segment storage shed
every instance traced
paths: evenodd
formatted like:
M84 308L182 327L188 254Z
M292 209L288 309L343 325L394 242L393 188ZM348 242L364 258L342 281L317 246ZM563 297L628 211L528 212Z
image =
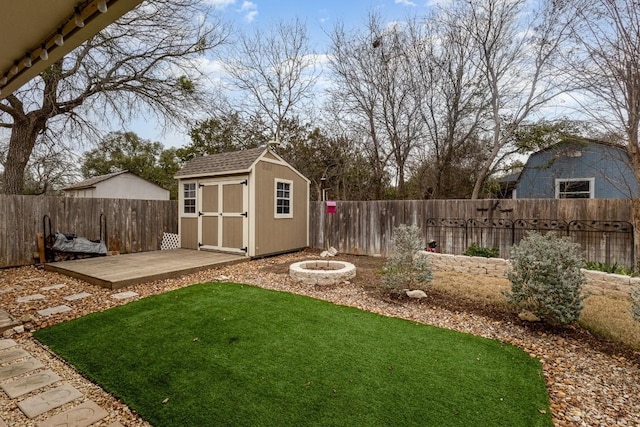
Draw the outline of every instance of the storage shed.
M200 157L189 160L175 176L179 183L179 232L181 248L204 249L245 254L251 258L297 250L308 246L309 208L309 180L266 146L253 149Z

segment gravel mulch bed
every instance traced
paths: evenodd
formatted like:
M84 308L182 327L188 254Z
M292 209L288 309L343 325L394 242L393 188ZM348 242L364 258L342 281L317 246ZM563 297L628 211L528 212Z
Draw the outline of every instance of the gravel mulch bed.
M340 256L336 258L353 262L358 269L358 276L349 284L321 287L293 283L288 275L288 265L299 260L317 257L317 252L309 251L247 262L192 274L178 278L132 286L116 291L100 288L75 279L33 267L0 270L0 307L25 323L25 333L5 333L70 383L109 412L109 416L97 426L106 426L117 420L125 426L145 426L149 425L119 401L80 375L31 337L32 330L130 302L113 299L110 295L122 291L135 291L141 298L194 284L221 279L309 296L389 316L393 316L507 342L517 346L542 361L544 374L550 397L552 414L556 426L640 426L640 353L627 350L616 351L613 347L582 332L555 332L539 327L529 327L515 317L487 315L486 307L475 311L468 303L457 310L451 301L443 305L440 297L431 301L395 300L383 298L370 286L382 261L374 258ZM17 406L17 399L12 400L0 393L0 416L10 425L31 426L44 419L43 415L33 420L27 419ZM37 310L64 304L72 308L69 312L43 317L36 314ZM17 303L18 297L38 293L45 295L46 299ZM91 293L90 297L68 302L62 297L83 292ZM44 290L40 288L59 284L65 286L58 289ZM68 404L49 414L60 412L75 404Z

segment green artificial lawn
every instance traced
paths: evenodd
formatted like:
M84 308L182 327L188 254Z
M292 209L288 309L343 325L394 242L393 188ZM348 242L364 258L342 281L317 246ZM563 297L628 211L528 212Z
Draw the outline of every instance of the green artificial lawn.
M302 296L267 290L246 285L211 283L180 289L37 331L34 335L91 379L130 406L154 426L534 426L553 426L540 362L515 347L500 342L371 313Z

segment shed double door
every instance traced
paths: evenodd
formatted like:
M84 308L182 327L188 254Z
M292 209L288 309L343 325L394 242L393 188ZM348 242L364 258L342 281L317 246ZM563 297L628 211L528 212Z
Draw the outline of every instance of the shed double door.
M240 179L221 179L202 182L199 185L199 198L201 205L198 213L199 223L199 248L207 249L238 253L246 253L247 249L248 235L248 181L245 177Z

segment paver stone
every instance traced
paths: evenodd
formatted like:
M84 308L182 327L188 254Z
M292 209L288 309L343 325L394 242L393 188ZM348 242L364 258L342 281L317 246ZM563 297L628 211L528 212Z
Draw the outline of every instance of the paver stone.
M94 402L89 400L84 403L43 421L37 424L38 427L58 427L62 426L67 427L87 427L96 422L108 416L108 413Z
M71 307L69 307L65 305L59 305L61 306L57 306L41 310L38 310L37 313L41 316L46 317L51 315L54 314L66 312L72 310Z
M63 297L64 300L69 301L73 301L85 298L91 296L91 294L87 292L82 292L80 293L71 295Z
M53 285L42 287L41 286L40 290L45 291L61 289L67 287L67 285L65 284L55 284L57 285Z
M29 295L17 298L16 302L20 303L33 301L37 300L41 300L46 298L44 295L40 294L31 294L33 295Z
M124 291L126 292L115 293L117 294L112 294L111 297L115 299L121 299L132 298L138 296L139 294L135 292L131 291Z
M62 379L61 377L51 370L46 370L27 377L22 378L8 383L1 384L0 386L11 399L15 398L28 393L39 388L52 384Z
M0 363L5 363L10 362L17 359L29 356L31 355L22 348L12 348L4 351L0 351Z
M1 340L0 341L0 350L4 350L9 348L17 346L17 344L14 340L10 339L3 339Z
M39 360L33 357L29 357L23 361L11 364L6 366L0 367L0 381L8 379L15 376L21 375L28 372L41 368L44 366Z
M82 393L70 384L66 384L59 387L55 388L18 402L18 405L28 418L34 418L41 414L65 404L83 396Z

